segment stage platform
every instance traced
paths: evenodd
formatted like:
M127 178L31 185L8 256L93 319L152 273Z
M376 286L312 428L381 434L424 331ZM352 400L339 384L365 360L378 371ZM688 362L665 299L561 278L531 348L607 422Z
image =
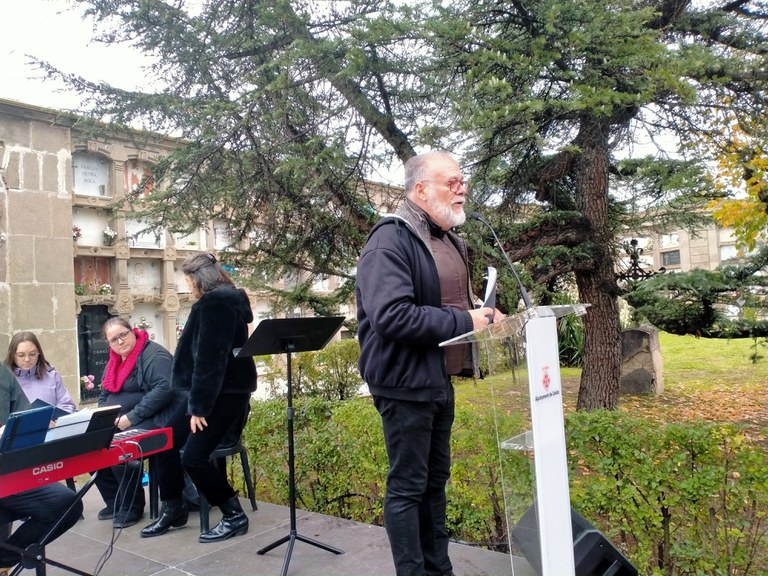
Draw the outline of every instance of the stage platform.
M85 518L47 548L48 557L91 574L96 573L100 558L109 552L110 542L114 539L110 556L98 573L103 576L220 576L226 574L245 574L263 576L280 576L288 544L284 544L263 555L257 555L256 551L289 534L290 517L288 508L258 501L258 511L251 511L248 499L240 499L251 521L247 535L212 544L198 544L199 516L193 513L187 526L156 538L141 538L138 530L150 522L147 517L136 525L113 533L110 522L97 520L97 511L104 506L95 487L85 496ZM342 550L345 554L337 555L300 541L295 543L288 567L288 576L394 576L394 569L384 528L297 510L297 533ZM450 550L455 576L516 576L532 576L532 571L524 560L515 559L514 573L509 555L469 546L451 543ZM69 574L60 568L49 567L47 573L52 576ZM211 512L211 526L219 520L218 508Z

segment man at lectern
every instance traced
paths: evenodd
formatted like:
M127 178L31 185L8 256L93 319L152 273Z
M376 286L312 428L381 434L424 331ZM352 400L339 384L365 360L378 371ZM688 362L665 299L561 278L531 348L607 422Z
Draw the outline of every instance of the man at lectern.
M384 506L384 520L398 576L451 576L453 567L448 556L445 487L450 475L450 436L454 415L454 394L451 375L474 375L479 370L470 344L440 348L438 343L488 325L488 314L499 320L503 314L490 308L474 308L465 244L451 229L464 223L466 218L463 207L468 185L455 159L448 153L435 151L414 156L405 163L405 202L394 215L385 215L372 231L358 261L356 294L361 354L359 366L382 420L389 465Z
M9 538L2 540L8 544L23 549L38 543L60 518L64 517L54 536L56 538L71 528L80 518L83 508L80 501L67 513L76 499L76 493L62 484L55 483L5 497L0 499L0 524L4 525L15 520L25 520ZM4 425L11 413L31 408L28 399L11 371L3 364L0 368L0 424ZM14 566L21 561L21 555L16 552L0 547L0 569ZM0 530L0 538L4 538L4 534Z

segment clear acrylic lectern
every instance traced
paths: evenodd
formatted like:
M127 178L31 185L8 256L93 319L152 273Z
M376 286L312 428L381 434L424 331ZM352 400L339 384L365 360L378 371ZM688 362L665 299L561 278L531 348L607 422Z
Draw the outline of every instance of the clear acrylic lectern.
M507 352L517 357L524 356L526 361L530 412L530 427L499 442L501 460L510 450L528 454L533 459L534 495L521 505L521 495L511 493L502 474L509 546L512 563L513 576L546 575L571 576L575 574L571 517L557 333L557 319L571 314L584 315L589 304L532 307L486 327L443 342L441 346L476 342L484 351L504 340ZM519 552L528 560L529 566L517 561ZM528 512L520 515L520 510L526 508Z

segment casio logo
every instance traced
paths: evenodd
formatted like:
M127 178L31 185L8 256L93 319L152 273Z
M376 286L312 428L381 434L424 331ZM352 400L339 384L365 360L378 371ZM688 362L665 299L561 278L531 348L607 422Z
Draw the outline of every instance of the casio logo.
M33 475L38 475L51 472L56 470L63 469L64 465L62 460L57 462L51 463L43 466L35 467L31 470Z

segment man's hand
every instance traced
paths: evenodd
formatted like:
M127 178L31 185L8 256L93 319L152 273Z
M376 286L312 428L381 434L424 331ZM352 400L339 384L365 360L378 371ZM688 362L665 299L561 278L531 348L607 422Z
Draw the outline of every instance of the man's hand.
M494 310L488 307L479 308L468 310L472 318L473 324L473 329L476 330L483 328L489 324L488 316L495 312Z

